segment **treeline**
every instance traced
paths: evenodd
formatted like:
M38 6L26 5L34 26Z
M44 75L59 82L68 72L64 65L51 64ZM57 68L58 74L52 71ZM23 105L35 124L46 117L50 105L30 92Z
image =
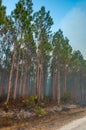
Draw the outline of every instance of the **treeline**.
M21 97L25 98L29 95L37 95L39 99L39 100L43 100L46 95L47 83L47 82L50 78L50 86L49 90L50 92L51 98L58 101L58 104L60 104L61 97L61 93L63 93L64 94L67 90L67 81L69 78L69 82L73 82L73 78L71 81L71 75L73 74L75 75L83 73L84 78L86 78L86 61L79 50L75 51L74 52L72 48L67 37L64 37L63 33L60 29L52 35L51 28L53 24L53 20L51 16L50 17L50 12L46 10L44 6L41 7L39 11L35 12L33 12L33 5L32 0L19 0L15 7L16 8L12 11L10 16L6 16L6 7L2 4L2 0L0 0L0 95L1 97L5 95L6 97L6 103L8 103L9 99L12 98L15 100L17 97ZM80 81L81 80L77 76L75 77L79 79L78 81ZM61 86L63 86L63 90L62 88ZM60 84L63 83L63 85Z

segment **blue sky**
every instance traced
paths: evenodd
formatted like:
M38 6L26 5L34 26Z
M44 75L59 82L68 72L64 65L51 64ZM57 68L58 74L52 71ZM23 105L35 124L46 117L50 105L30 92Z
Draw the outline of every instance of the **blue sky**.
M64 35L68 37L70 41L70 43L74 50L78 50L78 48L85 57L86 59L86 35L85 37L86 33L86 0L33 0L33 9L34 11L38 11L40 8L40 7L44 5L46 8L46 10L50 10L51 17L53 18L54 22L54 24L52 28L52 31L55 32L60 28L61 28L64 34ZM17 1L19 0L3 0L3 4L6 5L7 9L7 14L11 14L10 13L15 7L15 3L19 2Z

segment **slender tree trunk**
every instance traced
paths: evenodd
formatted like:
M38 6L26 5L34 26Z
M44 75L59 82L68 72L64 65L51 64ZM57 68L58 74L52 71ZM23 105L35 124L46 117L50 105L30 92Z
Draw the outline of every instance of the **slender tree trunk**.
M22 91L22 97L25 98L26 96L26 87L27 75L27 68L28 68L27 64L27 60L26 59L24 63L25 67L24 65L25 68L23 68L24 70L23 83L22 83L23 85L22 88L23 86Z
M40 67L38 67L38 82L37 80L38 84L38 93L39 99L40 101L41 89L41 78Z
M26 96L28 96L28 92L29 84L29 74L27 74L26 83Z
M6 101L6 105L8 102L10 97L11 85L12 77L13 71L14 63L16 52L16 45L14 43L14 52L12 60L12 62L11 66L9 79L8 84L8 92Z
M0 86L1 84L0 92L0 96L4 96L2 95L4 94L6 90L5 85L7 77L6 76L6 67L4 67L4 69L1 74L1 79Z
M0 58L0 97L2 94L2 81L1 83L2 78L1 77L2 77L1 66L1 60Z
M37 94L39 98L40 101L41 97L41 84L42 86L41 81L42 78L41 75L42 77L41 72L40 65L38 65L37 70Z
M2 78L2 73L0 71L0 98L2 94L2 79L1 76ZM1 66L0 69L1 71Z
M41 100L45 99L44 98L44 78L43 71L43 67L41 65L41 89L42 87L41 96Z
M66 65L64 68L64 94L66 92L67 86L66 84L67 78Z
M1 75L1 79L0 80L1 80L0 85L0 96L2 96L2 87L4 87L5 75L5 67Z
M55 99L55 73L53 68L52 77L52 97L54 101Z
M14 89L13 98L15 101L16 97L16 94L18 81L18 77L19 67L20 55L20 53L18 57L18 62L16 74L15 84Z
M34 77L35 75L34 79L34 83L35 95L37 95L37 68L35 73Z
M60 67L58 63L58 70L57 74L58 78L57 80L58 84L57 89L57 97L58 105L60 105Z
M25 72L24 77L23 84L22 93L22 97L25 98L26 96L26 82L27 76Z
M81 80L82 75L81 74L81 69L79 72L79 79L80 91L81 103L83 102L82 98L83 99L82 89Z
M0 98L2 95L2 85L0 81Z
M39 68L37 64L36 71L36 95L38 95L38 84L39 72Z
M21 93L22 89L23 79L23 75L24 67L23 58L22 60L22 68L21 72L20 81L19 92L19 96L20 96L23 94Z
M37 55L37 81L36 86L37 84L37 91L39 99L39 100L44 98L44 80L43 77L44 79L43 74L43 67L41 61L41 57L40 53L41 55L40 50L38 50Z
M36 66L36 70L35 81L36 93L37 96L38 94L38 81L37 83L38 77L38 66Z
M41 80L40 82L41 78L40 71L40 67L39 56L37 59L37 72L36 85L36 93L38 96L40 101L40 86Z

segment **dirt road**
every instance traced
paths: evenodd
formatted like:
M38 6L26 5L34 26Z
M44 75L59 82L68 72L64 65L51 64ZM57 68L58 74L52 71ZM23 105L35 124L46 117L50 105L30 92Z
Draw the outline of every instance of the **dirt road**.
M75 120L68 124L63 126L62 128L56 130L86 130L86 115L85 117Z

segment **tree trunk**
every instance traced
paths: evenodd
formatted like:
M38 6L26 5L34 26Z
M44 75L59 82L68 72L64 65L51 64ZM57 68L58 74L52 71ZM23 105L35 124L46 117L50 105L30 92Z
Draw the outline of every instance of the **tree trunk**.
M57 74L58 78L57 80L58 84L57 89L57 97L58 105L60 105L60 66L58 64L58 70Z
M19 92L19 96L21 96L22 87L23 79L23 70L24 64L22 59L22 68L21 72L20 81Z
M34 76L34 83L35 95L37 95L37 68Z
M2 95L5 94L6 90L5 85L7 77L6 76L6 67L4 65L4 69L1 74L1 79L0 86L1 84L0 92L0 96L4 96Z
M17 85L18 81L18 77L19 67L20 55L20 53L18 57L18 62L16 74L15 84L14 89L13 98L15 101L16 97Z
M26 59L24 63L25 67L24 65L25 68L23 68L24 70L23 83L22 83L23 85L22 88L23 86L22 91L22 97L25 98L26 96L26 87L27 75L27 69L28 65L27 67L27 63Z
M64 68L64 92L65 94L67 87L66 85L67 77L66 67L66 65Z
M36 92L39 98L40 101L40 90L41 86L40 88L41 84L41 72L40 67L41 65L39 59L39 52L38 50L37 57L37 73L36 86Z
M41 95L41 74L40 65L38 68L38 78L37 83L38 81L37 85L38 83L38 96L40 101Z
M2 84L0 80L0 98L2 94Z
M25 98L26 96L26 84L27 76L25 72L24 77L23 84L22 93L22 97Z
M54 101L55 99L55 73L53 68L52 77L52 97Z
M43 71L43 67L41 65L41 100L45 99L44 98L44 78Z
M40 50L38 50L37 55L37 78L36 82L37 80L36 86L37 92L39 99L40 101L40 99L43 100L44 98L44 81L43 72L43 68L41 58L41 54Z
M36 95L38 95L38 87L39 89L38 85L39 86L38 82L39 78L39 65L37 63L36 72Z
M28 94L29 90L28 92L29 84L29 74L27 74L26 83L26 95L28 98Z
M11 66L9 79L8 84L8 92L6 101L6 105L8 102L10 97L11 85L12 77L13 71L14 63L16 52L16 45L14 43L14 52L12 60L12 62Z

